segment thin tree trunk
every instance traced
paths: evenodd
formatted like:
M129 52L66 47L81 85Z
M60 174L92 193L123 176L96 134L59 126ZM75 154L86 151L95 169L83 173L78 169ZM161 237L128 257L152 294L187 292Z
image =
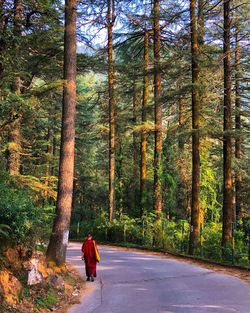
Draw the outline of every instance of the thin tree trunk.
M138 175L138 158L137 139L137 135L134 129L133 134L133 178L135 186L136 186L136 182ZM137 99L137 88L135 79L134 78L133 85L133 126L135 129L137 122L137 104L138 106Z
M160 40L160 7L159 0L154 0L153 15L153 21L154 43L154 92L155 114L155 138L154 161L154 210L157 216L157 220L161 219L162 207L162 146L162 115L161 92L161 80L160 57L160 49L161 45Z
M204 45L204 37L205 29L204 31L205 22L204 15L205 5L205 1L203 0L198 0L198 7L197 26L199 54L199 85L202 86L203 84L204 77L206 74L204 70L203 72L201 65L203 60L202 60ZM199 94L200 112L204 106L204 91L201 87L199 90ZM200 213L199 224L200 224L204 225L205 213L205 208L203 208L200 203Z
M115 110L114 87L114 78L113 55L113 27L115 20L115 7L114 0L108 0L107 24L108 32L108 78L109 100L109 218L112 223L112 219L113 220L115 212Z
M138 135L135 129L137 122L138 101L138 88L136 80L136 78L134 78L133 83L133 128L134 126L133 135L133 176L134 196L134 204L133 206L136 210L138 207L138 188L139 164L138 159L139 161L138 148Z
M200 115L199 90L198 91L199 77L198 54L198 43L197 28L195 10L195 0L190 0L190 16L191 38L192 69L192 132L192 193L191 216L190 234L189 249L189 254L194 254L196 249L198 246L199 229L200 223L199 219L200 217L200 142L199 137Z
M179 174L179 178L177 186L177 194L178 192L176 212L180 218L184 219L186 216L187 212L188 202L186 198L187 190L186 191L187 185L187 181L185 173L185 167L186 169L185 160L183 155L184 147L184 143L185 137L180 133L178 139L178 153L179 157L178 162ZM180 94L178 98L178 124L180 132L182 131L183 130L185 118L184 117L184 100L182 95ZM178 87L180 89L181 89L179 85Z
M0 0L0 34L2 34L0 40L0 99L1 101L2 93L2 81L4 69L4 64L3 57L5 48L4 31L5 27L4 16L4 7L3 9L4 0Z
M51 168L51 174L52 176L56 176L57 175L56 170L58 167L59 166L55 166L55 162L57 153L57 139L54 133L52 143L52 150L53 160Z
M120 216L123 211L123 188L124 190L123 183L123 140L122 138L118 138L117 141L117 161L116 172L118 184L118 191L117 200L118 206L117 204Z
M7 167L8 171L11 176L19 175L20 171L20 158L21 142L20 123L20 119L18 118L15 122L10 125L11 129L9 132L9 139L7 151Z
M8 171L10 175L18 175L20 172L20 163L21 141L20 120L20 116L10 127L9 136L9 141L7 151L7 163ZM16 43L21 36L22 28L22 16L23 6L21 0L14 0L14 27L13 31L15 38ZM12 90L18 97L21 93L21 79L18 75L14 80L12 84ZM20 49L15 42L14 47L18 55ZM13 112L13 115L17 114L17 112Z
M179 95L178 102L178 121L179 129L182 130L184 125L184 103L182 95ZM184 136L180 135L179 134L178 141L178 148L181 150L183 150L184 146L184 142L182 137Z
M72 207L73 181L74 169L74 156L75 134L75 122L76 100L76 0L65 0L65 20L64 43L64 78L65 82L63 92L63 107L62 118L61 141L60 155L59 172L58 192L57 201L56 214L47 252L47 259L56 262L57 264L61 264L65 262L67 244L68 244L69 227Z
M149 89L149 34L147 30L145 30L144 37L144 69L143 88L142 111L142 120L143 128L141 134L141 148L140 177L140 204L141 216L143 215L145 208L146 189L147 169L147 126L145 125L147 121L147 108Z
M53 132L52 128L49 127L48 130L47 137L47 141L46 158L46 166L45 181L45 185L49 188L50 183L51 169L51 163L53 152L53 147L52 143L53 139ZM47 200L48 196L48 190L46 190L44 194L45 199Z
M230 0L224 0L224 42L223 46L224 58L224 125L223 148L223 204L223 230L222 237L223 255L225 252L225 248L230 247L232 238L233 207L233 195L232 172L232 141L231 136L232 124L231 117L232 119L231 104L231 76L230 53Z
M240 48L238 34L238 20L236 16L235 21L235 40L236 44L235 51L235 127L237 134L235 140L235 156L238 161L241 157L242 152L241 145L241 138L239 134L238 134L241 130L241 112L240 89L240 85L239 81L240 77ZM235 176L235 193L236 215L236 221L240 221L239 220L241 216L241 201L240 197L241 193L242 181L241 172L239 168L237 168Z

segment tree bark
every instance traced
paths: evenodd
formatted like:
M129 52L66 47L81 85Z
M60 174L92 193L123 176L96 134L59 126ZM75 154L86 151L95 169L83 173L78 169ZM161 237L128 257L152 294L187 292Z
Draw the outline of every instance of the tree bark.
M61 139L59 171L58 194L57 199L56 214L47 252L47 259L56 262L57 264L61 264L65 262L67 244L68 244L69 227L72 207L73 181L74 167L75 125L76 98L76 0L65 0L65 20L64 43L64 74L63 103Z
M176 214L177 212L179 218L183 219L186 218L188 205L188 201L187 194L189 194L189 192L187 192L187 184L188 186L187 178L187 174L185 173L186 169L185 158L183 155L184 149L185 138L181 133L183 131L185 119L184 102L183 96L180 94L178 98L178 124L180 132L179 136L178 137L178 160L179 178L177 186L177 191L178 195L177 199ZM181 90L180 86L177 87L180 89Z
M149 34L147 30L145 30L144 37L144 65L143 88L142 111L142 118L141 116L143 127L141 134L141 146L140 175L140 203L141 217L144 213L145 209L146 188L147 170L147 126L145 125L147 121L147 108L149 89Z
M9 141L7 151L7 165L8 171L10 175L19 175L20 171L20 163L21 141L20 120L20 116L10 127L9 136ZM17 55L19 55L20 48L17 43L16 43L21 36L22 28L22 16L23 6L21 0L14 0L14 26L13 31L15 38L15 43L13 48L17 51ZM15 76L11 87L12 91L18 96L21 94L21 79L18 75L16 78ZM17 114L17 112L12 112L13 116Z
M136 182L138 175L138 158L137 139L137 135L134 129L133 132L133 178L135 186L136 186ZM136 81L134 78L133 85L133 126L135 129L137 122L137 104L138 106L137 99L137 90Z
M50 178L52 170L51 162L53 155L53 131L51 127L48 128L47 138L47 142L46 157L46 167L45 180L45 184L49 189L50 182ZM45 190L44 196L47 201L48 195L48 190Z
M156 214L158 221L161 217L162 209L162 115L161 92L161 80L160 57L160 49L161 45L160 40L160 7L159 0L154 0L153 15L154 51L154 94L155 116L155 137L154 160L154 210Z
M123 211L123 206L124 208L123 201L123 192L124 188L123 183L123 138L121 137L119 138L118 136L116 145L117 157L117 161L116 172L118 184L118 191L116 199L117 204L119 213L120 216Z
M0 0L0 32L1 36L0 41L0 99L1 101L2 93L2 81L4 69L4 64L3 57L5 48L4 31L4 24L5 26L4 17L4 7L3 9L4 0Z
M178 100L178 125L180 130L182 130L184 125L184 103L182 95L179 95ZM181 150L183 150L184 146L184 142L182 137L183 136L179 135L178 140L178 148Z
M198 10L197 23L198 43L199 54L198 58L199 58L198 62L199 68L199 85L202 86L206 73L202 68L201 63L205 62L203 54L204 44L205 24L204 13L206 2L203 0L198 0ZM201 87L199 90L199 94L200 112L205 105L204 100L204 91ZM200 203L200 214L199 212L200 218L199 223L203 225L204 225L205 213L205 208L203 208Z
M55 133L54 133L52 141L52 152L53 160L51 168L51 174L52 176L56 176L57 174L57 168L59 168L55 165L55 161L57 156L57 139Z
M200 141L199 137L200 117L200 113L199 92L198 88L199 80L198 50L198 42L197 27L195 11L195 0L190 0L190 16L191 38L191 46L192 68L192 192L191 215L190 235L189 246L189 254L194 254L196 249L198 246L200 220Z
M20 158L21 142L20 123L20 119L18 118L11 126L10 125L11 129L9 132L9 139L7 151L7 167L8 171L11 176L19 175L20 171Z
M136 81L136 79L134 76L133 85L133 128L134 126L133 133L133 184L132 182L134 189L134 202L133 207L138 210L139 204L139 199L138 187L139 167L139 162L138 139L138 135L136 131L135 130L137 123L138 100L138 85Z
M112 223L112 219L113 220L115 212L115 110L114 87L114 77L113 54L113 27L115 20L115 5L114 0L108 0L107 22L108 38L108 78L109 100L109 218Z
M241 110L240 89L240 85L239 81L240 77L240 48L238 32L239 31L238 26L238 19L236 16L235 21L235 40L236 44L235 51L235 128L237 133L235 139L235 155L236 159L240 160L241 158L242 150L241 146L242 144L240 135L241 127ZM242 182L241 171L237 167L235 175L235 194L236 222L241 218L241 196Z
M232 128L231 95L231 76L230 53L230 6L231 0L224 0L224 42L223 46L224 58L224 124L223 147L223 226L222 239L223 255L225 252L225 248L230 247L232 238L233 207L233 195L232 172L232 145L231 132Z

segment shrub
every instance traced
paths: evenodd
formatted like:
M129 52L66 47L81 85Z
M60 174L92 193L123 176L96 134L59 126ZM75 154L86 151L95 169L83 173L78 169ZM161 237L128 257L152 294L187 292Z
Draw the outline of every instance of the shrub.
M190 226L187 220L169 220L162 218L160 222L156 222L156 217L154 213L150 212L145 213L142 218L133 218L126 215L122 214L110 223L107 212L101 211L100 215L91 221L83 222L79 223L79 237L83 239L90 230L96 239L101 242L122 243L141 245L148 248L155 248L173 252L187 253L189 241L189 230ZM196 252L196 256L202 256L206 258L218 261L222 261L221 242L222 224L215 222L206 223L203 232L202 237L199 238L202 249L198 248ZM235 231L235 263L248 264L248 245L246 244L248 237L248 229L244 232L240 230ZM223 254L224 260L228 262L232 262L232 247L229 247ZM78 225L74 223L71 227L71 238L76 239Z
M204 236L203 247L204 257L211 259L218 260L216 261L221 260L221 240L222 226L220 223L216 223L212 222L212 223L207 224L205 228L204 227L203 238Z
M14 178L10 177L7 173L0 173L0 218L1 224L5 225L4 233L8 233L8 239L2 240L0 241L7 243L11 242L16 243L20 242L26 245L33 245L38 241L44 241L48 238L51 227L51 223L53 215L53 207L49 207L43 208L39 207L35 207L33 199L33 194L18 184L17 183ZM7 236L1 232L0 237Z

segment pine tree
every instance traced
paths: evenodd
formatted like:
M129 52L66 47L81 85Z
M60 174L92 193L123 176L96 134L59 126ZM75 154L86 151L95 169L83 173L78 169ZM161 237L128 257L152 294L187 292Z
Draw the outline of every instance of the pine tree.
M71 214L72 204L73 184L74 164L75 132L76 91L76 0L65 0L65 20L64 43L64 74L63 103L61 138L58 191L56 211L56 215L47 251L47 259L56 262L57 264L61 264L65 262L66 254L66 250L68 242L69 228Z
M235 144L235 157L237 160L241 160L242 148L242 140L240 136L241 126L241 110L240 77L240 47L239 36L238 17L236 16L234 21L235 31L235 129L238 133L236 133ZM242 208L241 201L242 179L241 171L238 164L235 175L235 205L236 209L235 211L236 217L236 221L240 220Z
M144 62L143 85L143 93L141 113L141 119L143 124L143 128L141 134L141 147L140 151L141 155L140 166L140 202L141 216L143 215L145 208L146 183L147 175L147 128L145 124L147 123L147 111L149 91L149 33L147 29L145 29L144 34Z
M192 71L192 193L191 216L190 234L189 249L189 253L194 254L196 247L197 249L199 232L200 220L200 141L199 137L200 117L200 103L198 86L199 82L199 76L198 53L198 41L197 26L195 10L195 0L190 0L190 16L191 38Z
M231 136L232 126L231 90L232 81L231 78L231 66L230 61L231 57L230 52L230 37L231 33L230 28L231 21L230 16L231 5L231 0L224 0L223 4L224 16L224 33L223 37L224 69L224 124L223 147L223 223L222 240L223 254L227 253L226 252L226 247L231 246L232 234L233 210L233 194L232 171L232 140Z
M108 43L108 77L109 99L109 217L111 222L114 218L115 210L115 109L114 86L114 79L113 56L113 28L115 20L115 0L107 0L108 5L107 18Z
M154 160L154 209L157 216L157 220L161 218L162 208L162 114L161 91L161 79L160 56L160 50L161 46L160 39L160 0L154 0L153 9L153 20L154 54L154 94L155 116L155 137Z
M10 175L18 175L20 172L20 163L21 141L20 118L19 116L12 124L10 128L9 135L9 142L7 150L7 165ZM18 40L20 39L22 30L23 9L23 5L21 0L14 0L14 20L13 33L15 37L16 43L14 46L20 57L20 48L18 45ZM13 80L12 86L12 90L15 95L20 97L21 91L21 80L20 76L15 76ZM13 116L17 114L16 112L13 112Z

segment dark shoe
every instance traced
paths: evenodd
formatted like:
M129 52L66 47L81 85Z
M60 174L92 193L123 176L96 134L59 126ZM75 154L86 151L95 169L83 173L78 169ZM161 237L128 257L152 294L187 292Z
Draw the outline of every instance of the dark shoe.
M94 277L92 275L90 278L91 282L94 282Z
M90 281L90 277L87 277L87 281Z

